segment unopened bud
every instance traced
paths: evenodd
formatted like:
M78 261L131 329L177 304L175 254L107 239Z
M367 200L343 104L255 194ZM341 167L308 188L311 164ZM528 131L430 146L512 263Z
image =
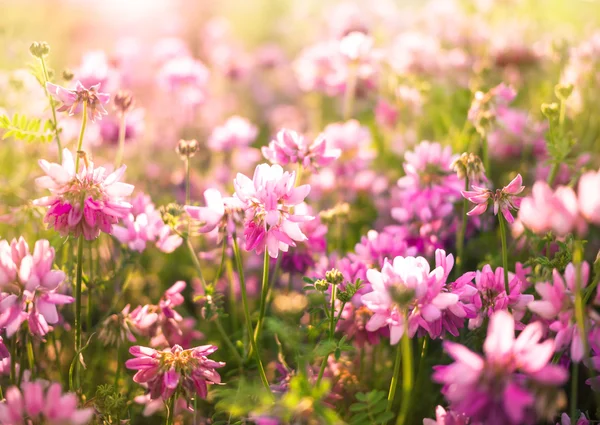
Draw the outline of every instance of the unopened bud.
M564 101L572 94L574 86L571 84L557 84L555 87L555 94L560 100Z
M114 106L117 112L121 115L123 115L130 111L133 106L134 102L132 93L127 90L119 90L114 97Z
M70 70L69 69L65 69L62 73L62 78L67 82L71 81L74 77L74 73Z
M457 174L460 179L464 179L466 176L472 182L478 182L482 180L486 180L485 173L485 168L481 159L476 155L472 153L467 153L465 152L452 163L451 167Z
M559 115L559 105L554 102L550 104L545 103L541 105L541 112L542 112L544 116L551 120L556 119Z
M337 295L337 299L341 301L342 303L346 303L350 301L352 298L352 297L348 292L344 291L340 291Z
M178 143L176 150L178 154L182 157L182 159L193 157L199 149L199 145L198 141L194 139L188 140L181 139Z
M329 284L326 280L322 279L319 279L315 281L314 284L315 289L316 289L323 292L327 290L329 286Z
M45 56L49 53L50 49L49 44L45 42L34 42L30 45L30 49L29 49L31 54L36 57L41 58Z
M337 269L332 269L328 271L327 271L325 276L327 282L333 285L337 285L343 282L344 280L343 274Z

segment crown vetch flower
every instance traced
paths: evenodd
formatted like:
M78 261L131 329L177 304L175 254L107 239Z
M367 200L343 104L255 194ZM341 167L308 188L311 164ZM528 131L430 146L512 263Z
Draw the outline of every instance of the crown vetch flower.
M435 270L431 270L426 258L420 257L405 257L399 256L394 258L393 262L386 262L380 271L373 269L367 270L367 278L372 286L372 292L362 295L362 303L374 312L365 329L372 332L389 325L390 333L390 344L397 344L404 332L408 332L409 336L413 337L420 326L432 336L430 324L441 318L442 311L458 303L459 299L458 295L443 291L447 276L443 266L437 263ZM444 250L436 250L436 258L443 258L453 262L452 254L446 257Z
M209 148L215 151L231 151L237 148L249 146L256 138L258 134L258 129L248 119L238 116L232 116L221 126L214 128L208 140L207 144Z
M98 237L101 231L110 234L112 230L112 225L117 223L120 218L126 217L132 206L122 199L132 194L134 186L119 181L124 173L127 166L123 166L108 175L105 167L95 167L93 163L86 159L83 163L80 171L75 170L75 163L69 150L63 149L63 164L50 163L45 160L40 160L39 165L47 175L36 179L36 184L40 187L50 190L51 196L41 198L34 201L35 205L49 207L45 217L44 222L64 236L70 234L76 237L82 235L88 240L92 240Z
M423 419L423 425L480 425L474 423L470 421L470 419L463 414L459 414L449 410L447 411L441 406L438 405L436 408L436 418L435 420L427 418Z
M540 342L544 332L541 322L530 323L515 340L514 336L515 324L511 315L505 311L498 311L491 318L486 339L483 347L484 356L477 354L460 344L448 341L443 342L444 350L453 358L454 364L434 367L433 380L443 385L442 392L449 403L452 411L468 416L473 421L493 425L533 423L537 420L552 419L559 406L559 387L565 383L568 377L568 372L560 366L551 364L553 352L553 343L551 339Z
M524 190L524 186L522 186L522 178L519 173L510 183L501 190L499 188L494 192L489 189L473 185L473 191L461 191L462 195L471 202L477 204L474 208L466 214L470 216L483 214L487 210L490 200L493 204L494 214L497 215L499 210L507 221L512 224L515 220L510 210L517 210L520 206L522 198L516 196Z
M205 190L204 195L206 206L202 207L196 206L185 205L184 209L191 218L202 223L198 231L202 233L207 233L212 231L216 228L232 233L235 229L236 224L241 220L244 204L236 197L223 197L217 189L212 188Z
M262 152L265 158L275 164L285 165L291 163L296 163L314 172L319 168L327 166L341 155L341 150L329 148L324 134L320 134L315 140L309 143L305 137L292 130L282 129L277 134L274 140L272 140L268 146L262 147Z
M206 357L214 352L219 348L213 345L200 346L187 350L178 345L174 345L173 347L160 351L148 347L136 346L131 347L129 351L135 358L127 360L125 364L127 368L138 371L133 378L136 383L147 384L152 400L161 397L166 401L178 391L184 394L189 399L195 394L202 398L206 398L208 393L207 384L217 384L221 383L221 377L215 369L225 366L225 362L216 362Z
M80 81L76 82L75 89L71 90L49 82L46 83L46 87L49 93L58 101L62 102L62 105L56 110L62 112L67 111L69 116L71 116L81 112L84 103L86 103L87 114L91 122L95 122L97 119L101 120L103 115L108 114L104 107L110 100L110 94L99 92L100 84L96 84L88 88L84 87Z
M66 277L63 271L52 269L55 253L47 240L38 240L35 245L33 254L29 252L29 248L25 240L21 237L18 241L14 239L9 246L6 240L0 241L0 291L0 329L6 328L7 336L11 336L18 331L22 323L27 320L29 325L30 332L39 336L44 336L50 329L49 324L56 324L59 320L56 305L72 303L74 298L55 292Z
M61 387L57 382L49 385L42 381L34 382L25 382L21 385L21 389L15 386L9 387L5 394L6 398L0 405L0 423L7 425L23 425L43 423L49 425L83 425L89 423L93 415L93 409L89 408L83 409L77 409L77 396L73 393L62 394Z
M303 185L295 187L296 176L295 172L284 172L280 165L259 164L256 169L252 180L242 174L238 173L234 181L236 196L245 204L246 214L245 229L244 233L246 238L245 249L249 251L254 250L260 255L266 248L271 257L276 258L280 250L286 252L290 246L295 246L295 242L308 240L297 223L313 220L311 216L294 213L293 207L303 202L310 191L310 185Z
M600 225L600 191L597 189L600 188L600 171L597 172L591 171L582 175L579 181L578 188L578 206L582 216L588 221L597 225Z

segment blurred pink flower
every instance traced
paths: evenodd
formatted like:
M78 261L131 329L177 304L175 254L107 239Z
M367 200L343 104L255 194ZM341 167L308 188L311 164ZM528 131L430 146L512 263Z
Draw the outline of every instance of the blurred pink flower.
M442 392L450 404L452 411L465 415L475 422L480 421L489 425L519 425L536 417L544 418L550 415L542 406L535 403L537 397L542 397L545 391L550 394L558 390L568 379L568 372L560 366L551 363L553 352L553 340L546 340L540 343L543 333L543 325L538 322L529 324L515 340L515 326L513 317L506 311L498 311L491 317L486 339L483 348L485 357L480 356L462 345L448 341L443 342L444 350L454 359L453 364L434 367L433 380L443 385ZM530 385L535 385L535 394L530 389Z
M473 423L470 419L463 414L454 413L453 411L446 411L443 407L438 405L436 408L436 419L423 419L423 425L478 425L477 423Z
M371 53L373 46L373 40L371 36L359 31L354 31L344 36L339 43L339 51L345 58L351 61L357 61L367 59Z
M246 211L245 231L246 243L245 249L249 251L254 250L260 255L266 248L271 257L277 258L279 251L287 251L290 246L295 246L295 242L303 241L307 239L299 227L299 223L312 220L310 216L293 213L293 207L303 202L310 191L310 185L295 186L296 180L296 173L284 172L281 166L277 165L260 164L256 169L252 180L239 172L234 181L236 196L244 203Z
M556 425L572 425L572 422L570 417L565 413L561 414L561 419L560 423L556 423ZM574 425L590 425L590 422L586 417L584 413L580 413L580 417L579 418Z
M256 138L258 134L258 129L248 119L238 116L232 116L221 126L215 128L212 132L207 143L208 147L214 151L231 151L237 148L249 146Z
M50 190L51 196L44 197L34 201L35 205L49 207L45 217L44 222L64 236L70 234L76 237L82 235L88 240L96 239L101 231L110 234L113 226L121 218L126 217L132 205L122 200L133 192L134 186L119 181L127 166L123 166L108 175L104 167L95 167L92 161L85 161L80 171L75 170L75 162L69 150L63 149L63 164L50 163L45 160L40 160L39 165L47 175L36 179L36 184L40 187Z
M524 190L524 186L522 186L522 178L520 174L516 174L518 175L506 186L502 190L498 189L494 192L489 189L473 185L473 191L462 191L462 196L477 205L466 214L470 216L483 214L487 209L490 201L492 202L494 210L494 215L497 215L500 210L508 223L514 223L514 218L510 210L517 210L521 203L522 198L516 196Z
M578 206L583 217L591 223L598 225L600 225L600 172L589 171L581 176L578 186Z
M184 209L191 218L202 223L201 227L197 229L201 233L207 233L212 231L217 228L226 231L230 234L234 232L236 225L242 221L242 214L245 204L236 197L223 197L217 189L211 188L204 191L204 197L206 206L204 207L185 205Z
M110 95L106 93L99 93L100 84L93 85L88 90L81 82L77 81L75 88L72 90L47 82L46 87L48 91L57 101L62 102L62 105L56 110L61 112L68 111L69 117L78 113L83 109L83 103L87 103L87 113L91 122L95 122L97 119L101 120L103 115L108 114L104 107L110 100Z
M341 154L341 149L333 149L329 147L325 135L321 134L313 141L309 143L305 137L292 130L282 129L277 134L274 140L272 140L268 146L261 148L265 158L274 164L286 165L289 164L300 164L305 169L315 172L317 169L328 165L337 159Z
M129 351L135 357L125 362L126 368L139 371L134 375L133 381L140 384L147 384L151 398L156 399L160 397L166 401L178 391L183 393L188 400L197 395L204 400L208 394L207 384L221 384L221 377L215 369L225 366L225 362L218 362L208 359L207 356L215 352L218 348L213 345L200 346L187 350L178 345L172 347L161 351L146 347L132 346Z
M5 394L6 398L0 405L0 423L7 425L22 425L42 423L46 425L83 425L90 422L94 413L93 408L77 409L77 396L73 393L62 394L60 383L53 383L49 384L42 380L33 382L24 382L21 386L21 390L15 386L8 388Z

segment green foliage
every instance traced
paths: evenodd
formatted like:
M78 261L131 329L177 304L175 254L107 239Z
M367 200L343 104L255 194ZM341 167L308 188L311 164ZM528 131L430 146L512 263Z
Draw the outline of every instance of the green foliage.
M120 424L120 418L124 416L127 408L127 398L123 395L119 393L115 386L107 384L105 385L99 385L97 388L94 400L94 405L100 414L104 425L113 424Z
M14 114L11 120L7 115L0 115L0 129L6 130L2 137L3 140L7 139L11 137L17 140L32 142L36 141L46 143L50 142L54 138L53 127L51 120L42 120L38 118L29 118L24 115L18 114Z
M358 392L356 395L358 402L351 405L349 409L352 415L349 421L349 425L372 424L384 424L391 420L394 416L393 412L386 411L387 405L386 392L379 390L373 390L367 393Z

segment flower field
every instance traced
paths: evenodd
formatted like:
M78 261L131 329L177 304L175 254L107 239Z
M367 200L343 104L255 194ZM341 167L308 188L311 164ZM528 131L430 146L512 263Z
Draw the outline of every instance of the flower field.
M6 0L0 3L0 425L344 425L587 425L600 423L600 2L592 0L354 0L222 0L105 0Z

